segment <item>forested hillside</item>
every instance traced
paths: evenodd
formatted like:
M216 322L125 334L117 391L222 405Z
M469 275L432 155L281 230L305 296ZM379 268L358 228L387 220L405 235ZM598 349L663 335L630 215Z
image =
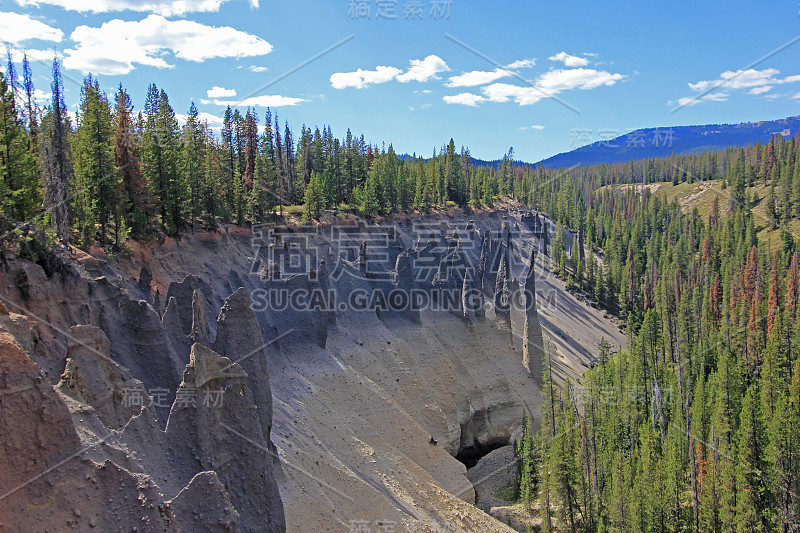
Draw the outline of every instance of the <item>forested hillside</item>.
M52 228L59 240L85 246L95 243L119 249L128 237L145 240L161 234L176 236L193 229L214 227L218 223L259 224L283 213L283 207L303 204L306 219L318 218L325 209L349 210L368 216L399 210L491 201L499 193L498 176L511 183L511 157L505 158L498 174L487 168L473 168L466 148L457 153L452 140L429 158L399 159L392 147L376 146L348 131L342 140L334 137L330 127L313 128L302 126L298 135L267 108L262 119L255 109L227 109L220 135L214 133L192 104L181 127L166 92L152 83L141 111L137 112L126 90L121 85L112 97L103 92L97 79L89 76L84 80L75 124L67 112L58 60L53 63L52 102L42 110L36 106L30 68L26 58L20 84L11 60L4 76L0 76L0 140L2 145L0 203L6 222L39 221Z
M554 245L557 272L627 320L628 348L610 357L603 346L599 362L582 383L567 383L560 392L544 386L548 400L539 434L528 431L516 450L521 459L519 495L531 507L538 499L543 531L796 531L800 525L800 330L797 325L799 283L797 237L790 229L800 207L799 137L715 153L575 169L565 174L545 170L539 178L542 190L537 201L561 224L586 227L587 242L603 259L603 267L589 254L588 266L566 263L565 253ZM628 187L624 183L721 179L723 188L706 217L694 209L687 212L644 187ZM767 185L768 220L755 219L749 186ZM782 229L781 243L761 242L756 235L764 225Z

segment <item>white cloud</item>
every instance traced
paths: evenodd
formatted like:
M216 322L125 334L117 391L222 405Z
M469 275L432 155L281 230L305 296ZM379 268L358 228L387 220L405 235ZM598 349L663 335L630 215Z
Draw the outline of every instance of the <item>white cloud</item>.
M433 79L438 79L437 73L451 70L444 61L436 55L430 55L422 60L410 60L411 65L408 71L404 73L399 68L388 66L378 66L373 70L365 70L360 68L356 71L350 72L338 72L331 75L330 80L332 86L337 89L344 89L350 87L360 89L365 88L373 84L385 83L394 80L402 82L416 81L423 82Z
M486 101L485 97L472 93L462 93L455 95L445 95L442 100L449 104L458 104L473 107L477 107L477 104Z
M583 67L589 65L589 60L583 57L573 56L563 51L548 58L549 60L563 62L565 66L572 67Z
M367 70L359 69L354 72L338 72L331 75L330 80L332 86L337 89L344 89L349 87L353 87L359 89L365 88L372 84L386 83L396 78L402 71L394 67L382 66L377 66L375 70Z
M247 69L253 72L258 73L266 72L269 68L262 66L258 66L252 65Z
M235 89L227 89L223 87L213 86L211 89L207 90L207 96L210 98L220 98L231 97L236 96L237 93Z
M704 96L703 95L703 99L707 101L727 101L728 97L727 93L721 92L717 92L715 93L710 93Z
M536 60L533 58L524 59L518 60L513 62L506 67L509 69L517 69L530 68L536 64Z
M760 70L752 69L723 72L718 80L703 80L696 83L688 83L690 89L697 92L701 92L713 89L740 89L768 85L772 85L779 82L775 77L780 71L773 68Z
M271 52L273 46L259 37L225 26L218 27L205 25L189 20L170 21L161 16L153 14L139 21L125 21L116 19L103 23L101 27L77 26L70 38L77 43L76 48L65 50L64 67L99 74L125 75L134 69L136 64L166 68L172 68L164 56L171 52L178 58L198 63L211 58L233 58L264 55Z
M13 62L20 68L25 54L31 62L35 61L43 63L47 65L51 65L54 57L54 50L25 49L12 46L11 49Z
M438 79L437 73L449 71L450 69L444 60L435 55L430 55L422 60L410 60L411 66L407 72L397 76L397 80L403 83L411 81L425 82L431 79Z
M534 85L525 87L504 83L495 83L481 89L488 101L502 103L512 100L519 105L532 105L544 98L552 97L563 91L575 89L589 90L603 86L611 86L626 77L625 75L590 69L577 68L579 69L556 69L540 75Z
M772 99L780 97L774 93L769 95L765 94L772 90L777 85L800 82L800 75L793 75L780 78L780 70L773 68L766 68L761 70L751 69L723 72L717 80L704 80L687 84L691 90L699 94L693 97L680 98L678 102L681 107L692 106L704 101L727 101L730 92L737 90L746 90L749 95L760 95Z
M678 101L679 106L684 107L688 107L696 105L704 101L726 101L728 98L728 94L724 92L714 92L716 93L711 93L701 96L680 98Z
M17 0L17 4L24 7L46 5L58 6L71 11L99 13L115 11L130 11L150 12L166 16L183 15L189 12L215 12L219 10L220 6L228 0ZM258 0L249 0L251 7L258 8Z
M796 93L791 97L794 99L800 100L800 92Z
M52 93L44 91L35 87L33 96L36 103L42 105L50 103L52 99Z
M18 43L28 40L37 39L56 42L60 42L63 39L64 33L59 29L48 25L27 15L11 12L0 12L0 40L11 43Z
M219 99L205 100L201 100L201 104L212 104L220 106L243 107L272 107L293 106L305 101L304 99L279 95L261 95L259 96L249 97L239 100L225 100Z
M446 84L449 87L470 87L487 84L497 80L501 78L510 76L514 73L504 69L497 68L493 71L473 71L463 74L451 77Z
M496 83L483 88L482 91L488 100L497 103L501 103L508 102L511 98L520 105L531 105L537 102L546 96L539 88L531 87L524 87L503 83Z
M199 122L202 123L207 122L209 126L213 129L220 129L223 125L223 119L216 115L206 112L199 112L198 115ZM176 114L176 118L178 122L181 126L185 125L187 120L188 116L187 114Z
M535 124L533 125L520 127L519 129L522 130L530 130L528 129L537 130L544 130L546 126Z
M540 77L536 85L550 93L554 93L570 89L591 89L603 86L610 86L625 78L623 74L613 73L591 69L578 68L576 69L558 69L547 72Z

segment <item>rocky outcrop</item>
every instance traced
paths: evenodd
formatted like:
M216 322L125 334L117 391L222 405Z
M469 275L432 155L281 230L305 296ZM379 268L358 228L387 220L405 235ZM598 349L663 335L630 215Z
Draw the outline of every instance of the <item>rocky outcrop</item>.
M113 285L105 278L99 278L91 284L90 306L93 311L94 319L89 322L104 331L110 342L111 357L145 385L146 390L165 390L165 401L156 408L161 422L165 423L169 410L167 406L174 400L174 395L180 380L180 375L184 365L169 343L167 334L155 310L145 300L133 301L125 291Z
M416 273L413 267L412 255L408 252L402 252L397 256L393 282L393 289L399 290L410 297L413 289L416 289ZM420 313L418 309L412 307L409 299L409 305L399 311L400 314L409 320L417 324L420 324Z
M146 263L141 268L138 281L138 285L140 290L144 295L149 296L151 291L151 285L153 277L151 268Z
M269 350L278 350L269 343L265 343L252 303L250 295L246 289L240 288L227 299L220 312L217 322L217 338L215 344L216 351L222 356L228 357L244 370L248 389L251 395L257 422L252 429L260 429L260 439L255 440L267 450L267 460L264 466L266 483L260 489L271 514L270 518L273 524L283 526L284 522L282 506L275 479L275 472L281 468L271 439L272 421L272 394L270 389L268 369ZM246 512L242 510L243 517Z
M249 292L241 287L227 299L220 312L217 320L218 332L214 348L217 353L234 361L242 368L247 375L248 386L254 399L264 439L268 442L272 425L272 398L269 383L267 345L264 341L252 304Z
M169 344L178 357L180 362L185 366L189 361L190 348L192 343L190 338L183 332L180 321L177 302L176 298L173 296L169 298L166 309L161 319Z
M494 239L490 230L487 235L486 246L485 245L486 255L485 268L483 274L483 280L482 285L484 291L489 298L494 298L496 290L498 275L501 265L503 255L501 249L502 239Z
M510 268L507 250L507 246L505 242L501 242L498 251L499 261L500 265L496 279L496 284L494 294L494 309L497 325L502 329L508 332L509 345L513 347L513 335L511 317L511 305Z
M109 341L104 332L97 327L84 325L71 327L67 338L67 357L66 368L57 387L58 390L92 407L95 413L107 429L121 429L134 416L139 413L142 403L131 401L136 394L143 402L148 395L142 382L132 377L128 371L111 359Z
M192 295L192 322L191 331L188 337L193 342L207 345L211 345L208 321L205 314L205 301L202 292L197 288Z
M525 306L522 347L523 351L523 365L532 377L541 385L543 374L543 365L545 354L545 350L542 330L538 315L536 300L535 263L535 250L531 256L524 288Z
M483 294L477 286L472 273L472 269L467 269L465 273L464 279L462 287L461 302L464 317L468 323L472 323L478 316L483 316Z
M187 275L182 282L170 282L166 296L167 303L173 297L175 297L181 328L185 335L189 335L192 330L192 326L194 315L194 309L193 304L195 291L200 289L203 295L207 297L213 294L213 290L202 280L198 277L193 275ZM208 300L204 300L204 304L206 316L213 315L215 308L219 308L219 303L215 306Z
M250 379L242 366L200 344L194 344L178 394L180 398L194 396L195 402L176 402L170 415L167 436L181 455L195 457L205 471L215 470L240 518L241 530L249 532L263 531L280 532L285 531L285 520L273 469L275 453L270 447L258 415L267 409L257 405L248 383ZM223 499L221 491L216 490L217 500Z
M157 488L146 476L137 476L109 461L97 464L83 456L89 449L81 444L68 409L24 351L7 334L0 334L0 454L0 530L13 532L77 530L84 531L131 531L135 530L177 532L169 506L165 505ZM114 435L109 434L102 437L94 446L100 446Z
M177 521L185 531L201 533L230 533L239 531L239 513L235 510L223 485L214 471L198 473L190 482L176 497L168 502Z

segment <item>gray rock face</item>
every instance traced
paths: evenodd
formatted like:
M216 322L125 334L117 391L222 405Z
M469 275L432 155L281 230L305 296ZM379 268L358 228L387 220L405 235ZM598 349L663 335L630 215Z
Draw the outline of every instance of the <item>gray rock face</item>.
M531 257L524 289L525 303L525 313L523 335L523 365L540 386L542 381L544 356L545 352L544 347L543 335L536 305L535 260L535 250Z
M272 419L272 396L269 382L268 367L268 346L264 341L249 292L241 287L227 299L220 312L217 322L217 336L214 347L218 353L236 362L246 373L247 387L251 396L257 422L252 429L260 429L260 441L266 453L264 467L266 471L263 485L260 489L270 512L269 522L278 530L282 531L285 526L283 508L275 479L275 471L280 470L280 463L271 439ZM244 510L242 512L245 525Z
M411 256L408 252L402 252L397 257L396 262L394 280L394 289L399 290L410 296L411 292L416 286L415 273ZM406 318L417 324L420 323L420 311L409 306L406 310L400 312Z
M144 264L141 269L139 277L138 284L140 289L145 295L149 295L151 290L152 272L148 264Z
M328 295L331 288L330 275L328 270L326 258L322 257L320 260L320 264L316 274L316 285L322 293L324 309L321 314L323 319L326 338L327 336L327 327L335 324L336 318L335 309L333 309L333 303Z
M201 533L230 533L239 531L239 514L234 508L225 489L214 471L198 473L184 489L176 496L169 503L177 521L186 531Z
M489 241L490 235L484 235L481 240L481 244L478 259L476 278L475 282L485 294L484 285L484 280L486 271L489 266Z
M511 319L511 293L509 277L509 263L506 243L502 242L498 248L498 254L500 261L500 265L496 280L496 284L494 294L494 306L496 319L498 326L508 331L510 346L513 346L513 335Z
M366 241L362 241L359 250L359 254L357 260L358 265L360 273L363 279L368 279L370 273L369 264L369 260Z
M153 290L152 297L153 305L154 309L160 318L163 314L163 310L160 291L158 287Z
M171 513L154 484L145 476L137 476L109 461L97 464L82 456L84 451L67 407L23 350L7 334L0 334L0 389L3 393L0 403L0 492L0 531L132 531L138 528L149 531L178 532Z
M180 361L184 366L189 363L189 357L191 342L188 336L184 334L181 326L176 297L170 297L165 311L161 319L168 341L173 350L176 354Z
M462 289L462 303L463 315L468 323L472 323L476 318L485 318L484 301L483 293L477 281L472 268L466 268Z
M189 337L193 342L201 343L206 345L210 345L210 336L208 322L206 318L204 306L204 300L202 292L197 288L192 295L192 325Z
M279 337L280 346L307 344L311 339L320 347L326 347L328 324L331 320L331 314L325 310L325 294L322 290L319 281L308 274L302 274L279 280L273 280L265 285L268 294L276 296L257 301L258 312L256 316L266 340L271 341ZM299 299L294 298L298 295L303 297Z
M267 359L267 348L262 335L249 292L245 288L240 288L228 298L220 311L217 321L218 333L214 348L217 353L236 362L247 374L248 387L253 397L264 438L268 442L272 425L272 398L268 380Z
M129 370L131 374L141 380L147 390L166 390L164 407L158 407L157 411L162 424L166 421L169 411L166 405L174 400L175 391L180 381L180 375L183 364L168 341L167 334L157 314L152 307L143 300L137 301L131 300L125 291L109 283L106 278L98 278L92 282L91 288L90 303L94 316L91 322L105 332L110 342L110 350L112 359Z
M131 376L127 370L114 362L110 355L110 343L104 332L93 326L80 325L71 327L67 339L67 361L65 371L57 387L60 391L73 397L94 408L96 415L108 429L121 429L140 409L140 405L126 400L127 395L141 392L144 396L143 401L148 401L144 384Z
M166 297L167 302L171 297L175 297L182 331L186 335L191 334L193 319L193 299L195 290L200 289L203 295L207 297L213 294L212 289L206 283L196 276L189 275L181 282L174 282L170 283ZM219 302L215 307L210 301L206 300L204 302L206 316L213 316L213 314L219 306Z
M484 273L484 279L483 288L488 297L494 298L496 291L499 272L501 267L502 259L504 255L502 249L502 239L495 240L490 232L488 236L488 263L489 267Z
M179 454L197 457L203 470L214 470L239 514L241 532L285 532L285 520L273 468L276 454L265 438L258 414L260 410L248 385L250 378L240 365L200 344L192 346L190 363L186 368L179 392L180 397L195 393L195 402L174 403L166 435ZM215 498L218 502L222 496L219 490L215 488Z

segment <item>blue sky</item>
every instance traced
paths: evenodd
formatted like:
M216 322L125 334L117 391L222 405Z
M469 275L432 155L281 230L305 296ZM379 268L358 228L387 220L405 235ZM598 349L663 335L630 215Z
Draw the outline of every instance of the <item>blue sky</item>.
M77 103L80 81L87 72L95 73L110 95L121 81L140 110L149 82L166 90L177 113L185 113L192 100L215 127L227 104L254 105L262 118L267 104L299 134L300 126L331 125L335 135L342 138L348 128L375 143L392 143L397 151L427 155L454 137L457 146L468 146L475 157L497 159L513 146L517 159L534 162L585 143L644 127L766 120L800 114L800 7L797 0L674 2L626 1L580 1L352 0L6 0L0 3L0 39L11 43L17 57L24 48L33 60L34 79L43 99L49 92L49 61L55 47L63 61L68 106Z

